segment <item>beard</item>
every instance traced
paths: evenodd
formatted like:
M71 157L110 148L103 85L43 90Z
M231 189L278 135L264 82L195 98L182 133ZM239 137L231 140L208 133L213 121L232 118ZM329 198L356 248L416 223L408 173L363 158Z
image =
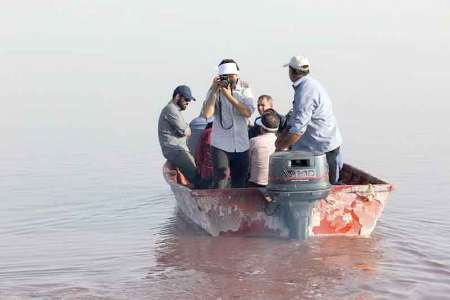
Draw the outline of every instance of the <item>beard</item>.
M186 110L187 106L188 105L181 100L178 100L176 103L177 105L180 109L182 111Z

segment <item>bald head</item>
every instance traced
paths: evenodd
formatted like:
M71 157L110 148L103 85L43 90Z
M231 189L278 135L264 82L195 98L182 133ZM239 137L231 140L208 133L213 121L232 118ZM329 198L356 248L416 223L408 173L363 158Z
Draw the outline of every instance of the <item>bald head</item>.
M260 115L262 115L264 111L265 111L270 108L273 108L272 97L268 95L261 95L258 99L257 104L257 108Z

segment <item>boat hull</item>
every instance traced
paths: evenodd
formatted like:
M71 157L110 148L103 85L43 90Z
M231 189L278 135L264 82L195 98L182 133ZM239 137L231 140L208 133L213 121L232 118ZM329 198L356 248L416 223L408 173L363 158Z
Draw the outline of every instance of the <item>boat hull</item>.
M283 221L277 214L268 215L265 210L267 203L261 188L192 190L186 184L186 179L167 162L163 168L164 176L176 198L178 207L188 219L202 228L212 236L225 235L274 236L288 237L288 230ZM352 182L360 181L356 184L338 185L333 186L327 198L317 201L312 210L308 230L310 236L343 235L368 237L373 231L386 203L393 186L346 164L344 168L347 172L347 181Z

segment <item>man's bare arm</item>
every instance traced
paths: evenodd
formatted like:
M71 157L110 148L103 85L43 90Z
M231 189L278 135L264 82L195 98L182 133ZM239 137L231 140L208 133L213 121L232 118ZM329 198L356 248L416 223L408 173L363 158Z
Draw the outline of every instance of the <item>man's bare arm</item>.
M226 88L222 87L220 88L223 94L227 99L239 112L242 116L247 118L251 117L252 112L251 111L245 104L239 101L232 95L231 88L229 87Z
M283 151L287 149L297 142L301 137L301 134L285 132L286 133L284 133L278 137L275 143L276 149L276 151Z
M213 82L208 93L207 99L206 100L203 105L202 110L202 114L205 118L209 118L213 116L215 111L215 107L217 95L217 91L219 90L219 79L216 75L216 77L214 77Z

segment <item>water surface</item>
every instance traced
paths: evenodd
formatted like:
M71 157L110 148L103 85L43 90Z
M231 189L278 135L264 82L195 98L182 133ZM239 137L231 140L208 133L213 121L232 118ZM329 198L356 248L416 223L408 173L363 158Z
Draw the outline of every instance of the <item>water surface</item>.
M229 10L218 13L217 4L205 1L130 1L88 1L44 1L23 3L19 1L1 3L0 13L0 139L0 299L351 299L446 299L450 293L450 155L450 142L446 135L449 112L450 79L450 7L448 1L341 1L334 3L319 1L260 1L257 6L252 2L228 1ZM198 100L185 112L188 120L198 114L216 64L224 57L233 57L240 63L242 77L249 82L255 94L269 93L275 98L275 109L286 113L292 102L292 91L286 70L281 67L293 54L309 55L313 74L329 91L344 139L344 161L396 185L371 238L316 238L303 242L258 238L212 238L188 222L177 212L174 198L161 173L163 161L157 142L156 124L160 109L167 103L176 84L189 83Z

